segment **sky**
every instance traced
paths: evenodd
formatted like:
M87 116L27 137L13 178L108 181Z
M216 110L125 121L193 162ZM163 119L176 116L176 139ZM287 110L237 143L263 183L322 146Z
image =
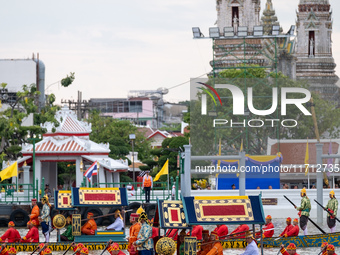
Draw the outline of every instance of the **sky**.
M176 102L189 99L190 89L188 81L192 78L202 76L211 70L209 63L212 58L212 40L193 40L191 27L200 27L202 32L207 36L209 27L213 27L217 18L216 1L212 0L146 0L142 1L132 0L128 1L106 0L61 0L57 1L35 0L26 1L12 0L2 1L0 11L0 59L16 59L32 57L32 53L38 53L46 68L45 88L49 87L47 92L56 94L58 105L62 99L77 99L77 91L82 91L83 99L98 98L126 98L130 90L156 90L161 87L171 88L164 99L169 102ZM295 24L298 0L272 0L279 21L284 31L288 31L291 25ZM330 0L333 11L333 53L336 62L340 60L340 18L340 1ZM57 82L71 72L75 72L76 79L70 87L64 89ZM266 1L262 0L261 4L263 9ZM336 69L338 76L340 70L338 65Z

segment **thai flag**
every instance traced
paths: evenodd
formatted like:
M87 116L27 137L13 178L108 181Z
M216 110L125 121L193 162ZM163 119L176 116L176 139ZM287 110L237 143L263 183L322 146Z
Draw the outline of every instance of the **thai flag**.
M86 171L84 174L84 176L88 178L90 180L91 180L93 175L97 175L98 169L98 165L96 160Z

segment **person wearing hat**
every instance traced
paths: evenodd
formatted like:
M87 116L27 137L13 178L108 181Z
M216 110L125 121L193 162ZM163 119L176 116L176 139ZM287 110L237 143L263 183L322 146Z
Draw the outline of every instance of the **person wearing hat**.
M38 217L40 222L41 222L42 232L44 234L45 238L45 242L49 242L49 237L50 229L52 228L51 225L50 210L51 206L49 202L49 199L47 195L45 195L41 200L41 201L43 205L42 212L41 216Z
M219 240L218 239L218 233L214 231L212 231L210 235L210 241L212 242L212 246L210 250L206 255L223 255L223 248Z
M264 219L266 219L266 223L263 229L263 236L261 237L265 238L269 238L273 236L274 234L274 226L272 222L272 218L271 215L266 215L268 216Z
M36 226L37 224L35 220L31 221L29 221L27 222L27 226L29 230L25 237L24 236L21 240L22 243L39 243L39 232L37 227Z
M281 254L286 255L300 255L296 253L296 245L293 243L291 243L287 246L286 250L283 244L282 243L281 248L280 250Z
M302 199L301 198L301 203L300 207L294 207L299 211L300 221L300 228L304 231L304 235L307 235L308 233L307 228L308 218L310 214L311 206L310 199L307 197L305 188L304 187L301 191L301 195Z
M60 239L63 241L74 241L74 236L72 234L72 214L70 217L69 215L66 219L67 228L65 232L64 232L60 235Z
M337 214L338 208L338 201L335 197L335 193L333 189L329 194L330 199L327 204L325 208L332 214L331 216L328 212L327 215L327 224L330 229L330 232L333 233L335 232L336 219L335 218Z
M34 220L39 224L39 222L38 218L40 214L40 212L39 208L37 204L37 199L33 198L31 201L32 205L31 215L30 213L29 217L31 221Z
M250 232L247 232L245 235L245 240L247 243L248 244L246 248L244 253L240 254L243 255L259 255L259 253L258 248L253 236Z
M120 250L119 245L118 243L112 243L107 250L108 250L108 252L112 255L125 255L125 253Z
M137 254L137 252L135 248L132 244L137 240L138 235L141 228L141 224L138 222L139 214L135 213L131 213L130 216L130 222L132 225L129 231L128 244L129 242L128 247L127 249L130 254Z
M119 209L117 209L114 214L115 218L115 219L114 223L113 223L106 228L106 230L114 230L119 231L124 229L124 224L123 219L122 217Z
M73 249L74 253L77 253L74 255L80 255L80 251L85 247L82 243L75 244L77 243L73 242L72 241L71 246Z
M15 255L17 254L17 250L13 247L12 247L9 249L6 248L6 243L3 243L1 246L1 250L0 255Z
M153 254L153 250L154 244L153 246L152 232L152 228L148 223L148 218L146 213L144 212L143 211L139 217L139 221L141 224L141 228L138 234L137 240L132 244L136 246L137 246L138 254L141 255L151 255Z
M219 239L225 239L225 236L228 235L228 228L227 226L223 224L219 224L219 226L218 224L214 230L214 231L218 233Z
M143 178L142 185L143 190L144 188L145 195L145 199L146 203L149 203L150 201L150 192L153 187L153 180L151 176L150 177L149 172L151 171L147 170L146 173Z
M206 255L211 249L213 245L210 242L209 230L203 230L202 233L202 240L203 238L202 244L199 251L198 251L197 255ZM214 231L216 232L215 229Z
M84 248L81 248L79 253L81 254L79 255L88 255L89 253L89 251L87 247L83 247Z
M94 214L92 212L88 212L87 215L87 222L83 225L81 229L81 233L88 235L94 235L96 230L97 230L97 225L94 219L93 218Z
M321 250L322 254L320 255L328 255L327 248L328 244L329 243L326 242L322 243L321 248Z
M44 249L41 254L46 255L52 255L52 252L50 248L48 247Z
M283 236L287 234L293 227L293 225L291 223L291 219L289 216L286 220L286 226L284 230L283 231L279 236Z
M245 238L245 232L248 231L249 231L249 226L245 224L242 224L236 228L230 235L229 237L231 237L236 238L234 237L241 238Z
M284 234L284 237L297 236L298 236L299 232L298 220L296 217L293 221L293 226L288 232Z
M334 245L328 245L327 248L327 254L330 255L338 255L335 253L335 249Z
M13 221L10 221L8 224L8 229L0 238L0 242L11 242L9 243L16 242L20 242L21 238L20 234L19 234L18 230L15 229L15 225Z

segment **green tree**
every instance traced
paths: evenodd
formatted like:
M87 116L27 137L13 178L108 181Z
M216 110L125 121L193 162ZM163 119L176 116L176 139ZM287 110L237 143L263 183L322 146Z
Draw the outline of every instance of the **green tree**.
M267 153L267 147L268 137L275 139L294 139L315 138L312 116L305 116L295 105L287 105L287 116L281 116L281 100L280 95L277 111L269 116L256 116L250 113L250 116L237 116L233 115L233 108L232 95L229 90L223 89L216 89L221 98L223 105L217 104L217 107L212 100L208 97L208 109L216 109L217 117L207 116L201 116L201 100L192 101L190 111L190 134L193 147L193 154L218 154L218 140L222 139L222 151L229 153L234 153L238 151L243 141L243 147L248 149L248 153L254 155L261 155ZM218 77L210 77L208 84L232 84L238 86L247 96L247 87L253 87L253 91L254 95L253 102L255 109L262 110L270 109L272 102L272 87L278 87L278 92L283 87L299 87L308 88L308 84L302 81L294 81L280 74L268 73L262 68L255 67L253 68L248 68L247 71L234 69L226 70L221 72ZM316 107L315 108L320 134L329 133L331 137L337 137L339 133L338 127L340 123L340 109L335 109L334 105L323 99L316 93L312 93ZM251 119L258 119L264 121L265 125L259 128L241 127L230 127L230 121L239 122L247 121ZM283 127L280 122L285 119L295 119L298 123L298 127L292 128ZM229 121L229 124L220 126L212 127L212 119L225 119ZM265 119L278 119L273 128L270 121L265 121ZM288 94L288 98L298 98L302 96L298 94ZM203 93L198 93L199 99Z

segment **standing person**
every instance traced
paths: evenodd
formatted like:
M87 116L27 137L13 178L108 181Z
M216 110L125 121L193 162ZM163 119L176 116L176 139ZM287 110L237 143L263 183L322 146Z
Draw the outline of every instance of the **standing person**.
M290 243L285 250L283 243L281 246L281 249L280 250L281 254L286 255L300 255L296 253L296 245L294 243Z
M115 219L114 223L113 223L106 228L106 230L113 230L111 229L118 231L123 230L124 228L124 224L123 219L122 217L119 209L117 209L114 214Z
M40 214L40 212L39 208L37 204L37 199L34 198L31 200L32 206L31 214L29 215L30 221L31 221L35 220L38 224L39 226L39 222L38 218Z
M304 187L301 191L301 195L302 199L301 198L301 203L300 207L294 207L299 211L300 219L300 228L304 231L304 235L307 235L308 233L307 228L308 218L310 214L311 206L310 199L307 197L305 188Z
M326 208L333 216L327 213L327 224L330 229L330 232L333 233L335 232L335 228L336 222L335 218L337 214L338 208L338 202L336 198L335 197L335 193L333 189L329 194L330 199L327 204Z
M133 244L137 239L139 232L141 228L141 224L138 222L139 214L135 213L131 213L130 218L130 222L132 225L129 231L128 244L129 242L127 250L132 255L138 254L137 253L135 246L133 246Z
M49 236L51 223L50 212L51 204L50 206L49 200L47 195L45 195L41 200L41 201L43 205L42 212L41 216L39 216L39 221L41 222L42 230L43 235L44 233L45 238L45 242L49 242Z
M36 226L37 224L35 220L31 221L29 221L27 222L27 226L29 230L25 237L24 236L21 240L21 243L39 243L39 232L37 227Z
M263 232L262 237L265 238L271 238L274 234L274 226L272 222L272 218L271 215L266 215L268 216L264 219L266 219L266 223L263 229Z
M259 255L259 253L257 245L251 233L247 233L245 236L245 239L248 244L244 253L240 254L243 255Z
M1 236L0 241L1 242L11 242L9 243L15 242L19 242L21 239L21 237L18 231L18 230L15 229L15 225L13 221L10 221L8 224L8 230Z
M279 236L285 236L293 227L291 223L291 219L289 216L286 220L286 225L287 225L283 231Z
M218 236L217 232L213 231L212 231L210 235L210 241L212 241L212 247L208 253L205 255L223 255L223 248L219 240L218 241Z
M94 235L96 230L97 230L97 225L94 219L93 218L94 214L92 212L88 212L87 215L87 222L83 225L81 229L81 233L88 235Z
M145 198L147 204L148 203L150 202L150 192L153 187L153 180L151 176L150 177L149 172L151 171L147 170L146 173L143 178L142 186L144 190L145 194Z
M299 232L298 220L296 217L293 221L293 226L285 235L284 233L284 237L297 236L298 236Z
M226 225L220 224L213 230L218 233L219 239L225 239L225 236L228 235L228 227ZM209 232L208 233L209 235Z
M138 240L133 243L133 245L137 246L138 254L141 255L151 255L153 254L153 250L154 244L153 246L152 232L152 228L148 223L148 218L146 213L142 212L139 218L139 222L141 223L141 228L138 235L137 239Z

